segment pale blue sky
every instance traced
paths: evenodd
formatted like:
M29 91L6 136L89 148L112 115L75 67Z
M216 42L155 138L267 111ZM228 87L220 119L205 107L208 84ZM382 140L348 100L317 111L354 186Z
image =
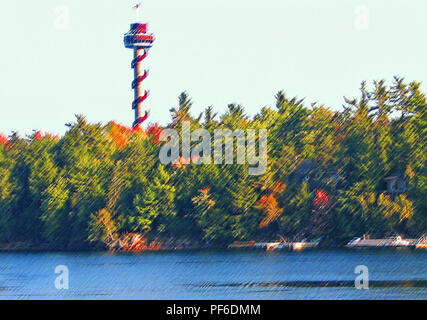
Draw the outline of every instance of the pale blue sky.
M274 93L282 88L290 96L306 97L307 102L318 101L334 109L341 108L343 95L354 96L362 80L391 79L393 75L405 76L407 80L425 81L427 74L427 17L427 1L423 0L322 0L265 0L261 1L239 0L147 0L142 2L141 19L149 24L149 31L154 32L156 39L148 57L145 61L150 74L145 83L151 94L144 105L151 111L149 122L157 121L164 125L170 118L169 109L177 104L177 95L186 89L193 99L195 115L211 104L217 112L224 112L228 103L241 103L252 116L263 106L274 106ZM1 38L0 65L0 132L8 134L15 130L22 134L29 134L34 129L62 134L66 131L65 123L74 120L74 114L84 114L92 122L115 120L128 125L133 122L131 81L134 76L130 67L132 52L123 46L123 36L135 16L130 6L138 1L64 0L23 1L1 0L0 5L0 34ZM365 5L368 10L368 27L360 30L354 26L361 18L359 5ZM61 24L61 5L68 9L69 25Z

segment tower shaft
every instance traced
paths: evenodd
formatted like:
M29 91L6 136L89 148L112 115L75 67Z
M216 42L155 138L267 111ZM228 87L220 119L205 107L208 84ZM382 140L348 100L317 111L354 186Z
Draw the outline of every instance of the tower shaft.
M133 105L135 116L135 121L142 117L141 113L142 103L145 99L144 97L145 93L143 89L143 81L149 72L143 69L143 60L146 55L145 49L134 49L134 57L133 61L134 77L133 87L134 91L134 100L135 104ZM147 93L148 95L148 90Z
M134 109L135 119L133 123L134 128L138 126L147 119L148 115L147 110L143 116L141 110L143 101L148 97L149 93L148 91L143 89L142 81L148 76L148 71L143 69L143 61L147 56L149 48L151 48L154 37L152 34L147 34L147 24L135 23L131 25L130 31L125 34L124 39L125 47L133 49L134 55L131 66L134 70L134 79L132 82L132 88L134 91L134 100L132 104L132 109Z

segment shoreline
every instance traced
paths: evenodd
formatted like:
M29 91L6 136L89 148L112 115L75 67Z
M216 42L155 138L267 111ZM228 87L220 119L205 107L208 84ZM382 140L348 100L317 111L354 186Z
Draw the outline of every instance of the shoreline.
M137 252L118 250L116 251L105 248L82 247L78 248L55 248L51 246L42 245L36 246L22 246L0 245L0 253L70 253L101 252L115 254L137 254L149 252L169 252L192 251L207 251L216 250L231 252L247 252L251 251L256 252L297 252L331 250L354 251L399 251L403 250L418 251L424 251L413 247L362 247L334 246L331 245L327 246L321 246L313 248L307 248L300 250L273 250L271 251L258 248L229 248L226 246L206 246L194 247L172 248L167 248L155 250L142 250Z
M163 252L168 251L199 250L208 250L223 249L227 249L227 246L198 246L166 247L155 249L147 249L136 252L134 251L116 250L112 250L105 246L96 246L92 247L88 246L78 246L56 247L52 245L44 244L37 245L33 245L26 243L19 242L17 243L0 244L0 253L5 252L71 252L99 252L122 253L131 253L150 252L159 251Z

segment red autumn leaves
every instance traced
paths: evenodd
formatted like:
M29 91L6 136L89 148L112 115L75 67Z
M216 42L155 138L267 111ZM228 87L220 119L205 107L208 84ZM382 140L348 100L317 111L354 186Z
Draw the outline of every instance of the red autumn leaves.
M151 125L145 130L137 126L138 127L131 128L117 123L113 121L111 123L111 127L109 133L110 138L114 141L117 146L119 150L128 144L129 138L133 133L137 133L145 135L150 137L154 144L160 144L160 137L162 130L157 123Z
M8 139L5 135L1 134L0 135L0 144L5 145L3 146L8 147L9 145Z
M210 191L210 187L208 186L202 189L199 189L198 191L206 194Z
M347 133L344 128L340 125L338 124L335 128L335 141L337 142L342 140L346 138L347 137Z
M313 200L313 205L320 208L325 207L329 204L329 198L325 191L321 190L317 190L316 192L316 196Z
M34 139L37 140L42 140L44 138L55 139L59 139L59 137L58 135L54 135L50 133L45 133L44 135L39 131L38 131L34 133Z
M152 141L156 144L160 144L160 137L162 130L157 123L150 126L145 130L140 128L141 127L131 128L119 124L113 121L111 125L110 131L108 133L109 137L114 141L119 149L123 148L128 143L130 135L135 132L146 135L151 137ZM40 131L36 131L34 134L33 139L39 141L45 138L55 140L60 138L60 136L49 133L43 133ZM4 145L6 148L10 146L8 139L5 135L0 133L0 145Z
M59 139L59 137L58 135L54 135L50 133L45 133L43 136L42 132L38 131L35 131L33 139L39 141L45 138L51 139L54 140ZM5 135L0 133L0 144L5 146L7 149L10 145L8 138Z
M264 216L259 225L260 228L266 227L272 222L276 220L283 212L283 210L279 205L278 198L279 194L285 190L286 186L277 180L273 185L267 188L268 194L262 196L257 202L260 209L264 212ZM313 206L320 209L325 208L330 204L330 200L328 194L324 190L318 189L320 190L316 190L316 196L313 200Z
M151 125L147 128L147 133L152 136L152 141L156 144L160 144L160 137L162 130L158 125L156 122L155 124Z

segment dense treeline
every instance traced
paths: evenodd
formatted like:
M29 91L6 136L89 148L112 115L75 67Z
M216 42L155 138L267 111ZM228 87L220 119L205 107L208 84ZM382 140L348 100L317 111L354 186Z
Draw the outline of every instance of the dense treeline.
M316 104L306 107L302 100L287 98L283 92L276 94L276 108L263 108L251 120L240 105L230 104L225 114L217 116L209 106L198 118L190 113L192 102L184 92L179 98L179 105L171 110L172 119L169 128L180 129L183 121L190 121L192 130L203 127L213 133L214 128L268 129L268 168L266 174L255 176L248 175L248 165L182 164L162 165L159 160L159 151L163 143L158 140L161 128L154 124L145 130L132 130L112 122L106 125L87 123L81 115L71 124L63 138L37 132L23 139L15 133L7 138L0 136L0 243L48 244L56 248L74 248L102 246L128 233L139 233L150 239L161 241L174 240L223 245L235 240L272 240L280 237L295 239L322 237L325 244L338 244L365 233L377 236L400 234L417 237L427 230L426 135L427 126L426 99L417 82L407 83L396 77L389 87L382 81L375 81L370 89L362 82L359 99L346 99L342 111L338 112ZM406 192L393 194L387 192L385 178L398 174L407 184Z

